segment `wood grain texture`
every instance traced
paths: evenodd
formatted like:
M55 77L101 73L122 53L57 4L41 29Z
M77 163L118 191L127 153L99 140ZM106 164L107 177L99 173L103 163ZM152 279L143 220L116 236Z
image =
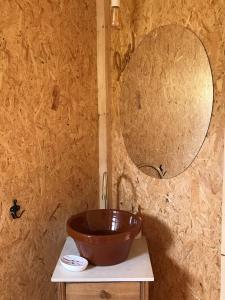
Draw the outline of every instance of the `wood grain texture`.
M66 300L66 284L62 282L61 282L57 284L57 300Z
M141 281L140 286L141 299L145 300L149 300L149 282L142 282Z
M96 208L98 201L98 121L96 83L96 18L95 1L72 0L48 1L5 0L0 2L0 168L1 172L0 184L0 300L45 300L56 299L56 286L50 282L51 275L65 238L65 222L70 215L88 208ZM18 202L25 211L21 219L11 220L9 210L13 198L17 198Z
M163 178L172 178L183 172L193 161L200 149L205 138L209 125L211 116L213 99L213 87L211 70L208 58L203 45L195 34L183 26L173 25L162 26L150 32L140 43L133 54L121 77L120 118L121 128L126 149L131 159L138 168L142 165L158 166L162 165L166 172ZM151 167L141 167L142 172L160 179L158 172ZM176 132L176 136L172 137Z
M108 0L97 0L96 3L97 32L97 73L98 95L98 105L99 123L98 121L99 129L98 135L99 141L99 195L99 208L107 208L107 197L103 187L104 185L104 177L108 172L108 143L107 139L108 121L108 117L109 115L108 110L109 92L110 88L108 82L109 78L110 64L110 57L109 53L110 39L110 30L109 24L110 20L109 15L109 6L110 4Z
M141 299L145 300L145 298L140 298L140 282L115 282L113 283L74 283L66 285L66 299L69 300L77 299L82 300L94 300L105 299L126 300L137 300Z
M220 284L220 247L221 225L222 179L223 130L225 119L224 99L225 95L224 80L225 58L225 3L219 0L213 1L198 0L200 1L184 0L185 1L166 0L151 1L143 0L139 1L125 0L121 2L122 29L118 31L112 31L112 64L114 51L125 52L130 41L131 29L135 32L137 46L152 29L168 24L177 24L185 26L197 34L203 43L209 56L212 68L214 87L214 101L213 114L209 131L203 146L200 152L191 167L182 174L173 179L165 180L154 179L140 172L131 161L126 152L121 134L119 122L119 114L120 82L117 82L117 70L113 69L112 96L112 130L111 134L112 144L113 197L112 206L120 205L121 208L136 210L139 204L144 215L144 230L148 240L155 278L154 288L150 292L152 300L176 299L195 300L219 300Z

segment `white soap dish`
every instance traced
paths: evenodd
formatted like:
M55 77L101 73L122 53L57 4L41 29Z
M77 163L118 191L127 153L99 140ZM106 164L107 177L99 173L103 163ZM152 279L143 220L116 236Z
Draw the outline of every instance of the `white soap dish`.
M82 271L86 269L88 265L88 261L84 258L79 256L71 255L65 255L60 258L60 261L64 268L65 268L70 271L78 271L76 272Z

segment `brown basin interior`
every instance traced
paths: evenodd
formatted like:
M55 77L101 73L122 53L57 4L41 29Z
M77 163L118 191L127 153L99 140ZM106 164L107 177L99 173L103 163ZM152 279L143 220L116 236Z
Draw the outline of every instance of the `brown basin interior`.
M139 232L141 228L141 218L137 215L130 213L126 211L109 209L99 209L97 210L90 210L70 217L67 223L67 232L75 241L81 255L89 260L90 263L96 265L113 265L124 261L127 257L133 240Z

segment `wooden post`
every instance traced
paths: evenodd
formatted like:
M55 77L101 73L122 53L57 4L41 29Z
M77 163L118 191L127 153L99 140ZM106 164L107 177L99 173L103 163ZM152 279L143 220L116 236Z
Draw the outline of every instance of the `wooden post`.
M99 125L99 204L100 208L106 208L107 204L104 198L103 185L103 177L104 173L108 173L108 157L107 153L108 149L108 137L107 130L108 116L108 112L107 103L109 103L109 61L110 57L109 52L110 30L109 26L110 4L109 0L96 0L96 7L97 29L97 70L98 92L98 103Z
M149 300L149 282L140 282L141 296L141 300Z
M58 296L58 300L66 300L66 284L62 282L61 282L57 284L57 290Z

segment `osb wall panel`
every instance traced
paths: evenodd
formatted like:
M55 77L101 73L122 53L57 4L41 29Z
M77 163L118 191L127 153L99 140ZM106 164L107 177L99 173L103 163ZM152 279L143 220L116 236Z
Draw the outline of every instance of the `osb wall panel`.
M145 35L159 26L169 24L177 24L185 26L197 34L205 46L211 63L214 83L214 100L213 115L209 131L202 149L192 165L183 173L175 178L162 180L149 177L136 168L128 156L122 138L119 121L119 112L120 82L117 82L117 72L114 66L112 80L112 130L111 134L112 142L112 205L135 210L140 204L144 217L144 231L148 240L155 277L155 282L151 291L150 299L157 300L185 300L218 300L220 287L220 244L221 222L222 177L223 130L225 118L224 99L225 95L224 82L225 56L225 1L207 1L203 0L193 1L162 0L152 1L146 0L138 1L124 0L121 7L122 19L122 27L120 31L112 31L112 63L114 51L119 51L123 56L131 39L131 31L134 30L137 46Z
M73 0L47 1L4 0L0 2L0 147L0 270L0 299L43 300L56 299L55 286L50 283L51 275L65 238L65 221L72 213L97 206L98 192L97 100L96 91L96 21L94 1ZM12 220L8 214L13 198L17 198L25 212L19 220Z

